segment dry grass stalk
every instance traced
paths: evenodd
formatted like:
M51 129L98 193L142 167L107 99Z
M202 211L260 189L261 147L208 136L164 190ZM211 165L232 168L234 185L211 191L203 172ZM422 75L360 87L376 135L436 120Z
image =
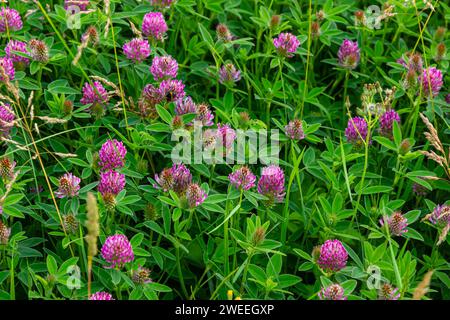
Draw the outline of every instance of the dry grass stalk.
M429 289L429 284L430 286L431 279L433 272L433 270L429 270L424 276L423 279L419 284L414 291L412 300L421 300L421 298L425 296Z

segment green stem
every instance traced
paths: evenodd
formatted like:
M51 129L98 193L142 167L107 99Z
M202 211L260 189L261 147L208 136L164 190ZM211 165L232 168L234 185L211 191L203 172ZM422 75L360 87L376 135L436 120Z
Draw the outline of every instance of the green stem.
M183 293L187 300L189 297L188 292L185 285L183 274L181 267L180 256L180 251L179 246L176 246L176 258L177 270L179 279Z

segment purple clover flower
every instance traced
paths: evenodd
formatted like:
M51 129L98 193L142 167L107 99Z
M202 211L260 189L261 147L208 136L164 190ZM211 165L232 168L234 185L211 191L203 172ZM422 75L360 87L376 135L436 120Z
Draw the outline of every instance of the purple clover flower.
M150 55L151 51L150 46L147 40L136 38L135 38L130 41L125 43L123 46L123 51L127 58L131 60L136 63L142 62L144 60Z
M318 294L319 299L322 300L347 300L347 297L344 296L344 291L343 287L338 284L333 284L325 288L322 288Z
M394 236L401 236L408 231L407 229L408 223L407 219L403 216L401 212L395 212L389 217L385 216L379 221L382 227L386 224L387 224L390 234Z
M3 70L5 75L7 76L9 81L15 80L14 79L15 75L15 71L14 66L12 60L6 57L0 57L0 66ZM6 81L5 77L1 74L0 75L0 81L2 82L6 82Z
M88 0L65 0L64 7L67 11L67 9L72 9L73 7L77 7L81 10L79 11L86 11L90 1Z
M301 140L305 138L305 136L302 125L302 121L298 119L297 119L290 121L288 125L285 126L285 130L286 134L290 139L295 140Z
M166 101L169 102L176 101L183 98L185 96L185 92L184 90L185 86L182 82L181 80L167 79L162 81L159 88L161 96L165 97Z
M273 43L279 54L281 55L289 58L294 56L294 54L297 50L300 44L300 42L295 35L294 35L290 33L280 33L277 38L273 38Z
M8 103L0 103L0 136L4 136L5 137L9 136L11 130L14 125L14 121L16 117L13 111Z
M367 123L365 119L360 117L354 117L354 118L348 120L347 128L345 130L345 135L347 139L348 142L359 145L363 143L366 139L368 132L368 127Z
M23 42L15 40L10 40L5 48L6 57L8 57L14 63L22 63L26 65L30 64L29 63L29 58L19 55L13 52L13 51L20 52L25 54L29 54L28 50L27 49L27 44Z
M157 81L173 78L177 77L178 69L178 64L176 60L167 54L166 56L158 56L154 57L150 70L156 82Z
M108 237L103 245L101 251L102 258L110 265L106 268L122 268L125 264L134 260L134 255L133 250L131 244L126 236L122 234L116 234Z
M230 149L236 139L236 134L235 130L231 128L228 124L222 125L223 124L218 124L217 135L217 139L222 145L225 149Z
M7 30L12 31L17 31L22 29L23 27L23 23L19 13L17 10L9 8L10 7L2 7L0 10L0 33L3 33L7 31Z
M346 267L348 255L347 251L340 240L327 240L320 248L320 255L317 261L319 267L327 272L337 272Z
M207 197L206 193L198 184L194 183L188 186L186 190L186 199L190 208L194 208L197 207L203 203Z
M283 170L279 166L275 165L270 165L263 168L261 176L258 182L257 189L259 193L265 196L269 199L265 204L269 206L276 202L282 202L284 198L285 194L285 178Z
M400 124L400 118L398 114L395 110L389 110L382 114L380 118L380 135L390 138L394 137L393 136L393 125L394 121Z
M400 297L400 293L398 288L395 288L391 285L387 283L384 283L381 287L378 292L378 299L381 300L398 300Z
M100 175L100 181L98 186L98 190L102 195L103 197L107 197L114 196L114 197L124 189L125 185L125 175L115 171L109 170L111 171L102 172Z
M89 300L115 300L110 293L102 291L92 294L89 298Z
M117 141L115 138L111 140L107 140L102 146L99 151L99 165L102 171L112 170L118 168L122 168L124 165L124 161L127 151L125 147L121 141Z
M194 115L197 111L197 107L193 100L190 96L188 96L176 101L175 111L176 115L182 116L181 115L193 113Z
M83 97L79 101L84 105L88 104L92 104L92 106L91 107L96 105L100 105L104 108L105 108L109 101L109 97L107 92L101 83L97 81L94 81L92 85L87 82L85 83L83 89L82 88L83 93Z
M231 184L237 189L246 191L250 189L255 186L256 177L247 166L244 166L236 170L228 176L229 179Z
M226 84L231 85L237 82L241 79L241 72L238 70L236 68L232 63L227 63L220 68L219 73L219 82L222 84Z
M213 119L214 119L214 115L209 108L207 104L203 103L201 103L197 105L197 116L194 120L202 122L203 126L211 126L214 124Z
M450 206L446 205L437 205L431 214L429 218L429 221L435 225L442 225L444 226L450 224Z
M71 173L65 173L59 180L59 187L55 194L58 198L73 197L77 196L80 188L80 185L81 179L77 177Z
M163 41L165 33L167 32L168 28L163 15L161 12L150 12L145 15L143 20L142 27L142 33L146 36L155 40L159 41Z
M345 39L341 45L338 52L338 57L339 63L342 67L350 69L352 69L356 68L359 62L360 58L360 50L357 42L354 42L348 39Z
M428 68L423 70L423 72L421 76L419 76L419 80L422 86L422 89L425 96L429 96L430 94L430 88L431 90L431 95L434 97L438 95L441 88L443 84L443 77L442 72L438 69L434 67L430 67Z
M192 181L192 175L187 167L183 164L174 164L171 168L167 168L162 171L159 175L155 174L155 181L158 183L153 187L161 189L165 192L172 190L179 194L183 194L191 183Z

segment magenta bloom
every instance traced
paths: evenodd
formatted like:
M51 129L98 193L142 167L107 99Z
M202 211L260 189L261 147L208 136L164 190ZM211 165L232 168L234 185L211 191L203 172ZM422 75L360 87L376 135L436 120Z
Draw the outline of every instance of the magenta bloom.
M222 84L227 84L231 85L240 80L241 78L241 72L238 70L236 68L232 63L227 63L220 68L219 73L219 82Z
M429 219L430 222L436 225L440 225L444 226L450 224L450 206L446 205L437 205L433 211Z
M421 76L419 76L419 80L422 86L423 93L427 96L430 95L430 90L433 97L437 96L443 84L443 77L442 72L438 69L434 67L430 67L428 68L423 70L423 72Z
M183 164L174 164L171 168L167 168L162 171L159 175L155 175L155 180L158 184L153 187L162 189L164 192L168 192L169 190L173 190L179 194L183 194L192 181L192 175L187 167Z
M400 124L400 118L398 114L395 110L387 110L380 118L380 135L390 138L392 138L393 134L392 130L393 128L393 123L394 121Z
M64 8L67 10L67 9L71 9L75 10L76 6L77 7L81 10L79 11L86 11L89 4L89 0L65 0Z
M19 13L14 9L12 9L8 7L2 7L0 10L0 33L3 33L7 31L7 29L10 31L17 31L22 29L23 25L22 20Z
M115 300L110 293L105 292L101 291L102 292L97 292L93 294L89 297L89 300Z
M182 82L181 80L167 79L161 82L159 89L161 94L168 102L175 101L181 99L185 96L185 92L184 90L185 86Z
M355 144L362 144L366 139L368 132L368 127L367 123L365 119L360 117L355 117L351 119L348 122L347 128L345 130L345 135L347 139L348 142Z
M297 50L300 44L300 42L297 38L297 37L290 33L280 33L277 38L273 38L273 43L279 54L286 57L292 57Z
M151 84L147 84L143 89L142 96L144 99L152 105L155 105L163 101L164 97L161 92L160 89Z
M214 119L214 115L209 108L207 104L203 103L197 105L197 117L194 119L197 121L201 121L204 127L205 126L211 126L214 124L213 119Z
M190 96L188 96L176 101L175 111L176 115L182 116L181 115L193 113L194 115L197 111L197 107L193 100Z
M102 257L104 258L109 265L108 268L122 268L125 264L134 260L134 255L132 247L129 241L125 235L121 234L116 234L108 237L102 247L101 252Z
M151 4L154 6L166 7L170 7L174 2L174 0L150 0Z
M123 190L125 186L125 175L111 170L110 171L104 172L100 174L100 181L98 186L98 190L104 198L105 196L108 198L112 196L115 196Z
M343 67L347 68L352 69L356 68L359 62L360 58L360 50L357 42L354 42L348 39L345 39L341 45L339 49L338 54L339 64Z
M302 125L302 121L298 119L297 119L290 121L288 125L285 126L285 130L286 134L290 139L295 140L301 140L305 138L305 137Z
M408 223L407 219L400 213L402 212L395 212L389 217L385 216L379 221L382 227L386 224L387 224L391 235L396 236L401 236L408 231L407 229Z
M107 92L101 83L97 81L93 82L93 85L91 85L87 82L85 83L82 92L83 90L83 96L80 101L83 105L90 104L93 106L97 105L97 104L102 106L105 108L109 101L109 97Z
M319 299L322 300L347 300L347 297L344 296L344 291L343 287L338 284L333 284L325 288L322 288L318 294Z
M145 15L143 20L142 27L142 33L146 36L154 39L158 41L163 41L165 33L167 32L168 28L163 15L161 12L150 12Z
M398 288L395 288L391 285L387 283L386 283L382 285L378 292L378 299L381 300L397 300L400 298L400 294Z
M15 115L9 104L5 103L0 103L0 135L7 136L9 135L10 131L14 125Z
M236 170L228 176L230 182L233 186L239 190L243 190L247 191L248 190L255 186L256 177L247 166L244 166Z
M139 39L140 38L135 38L130 41L124 44L123 47L123 51L127 58L131 60L136 63L140 62L144 60L150 55L151 51L150 46L147 40Z
M206 193L203 189L202 190L198 184L191 184L187 187L186 192L186 198L188 202L190 208L194 208L200 205L204 202L207 197Z
M102 171L112 170L118 168L122 168L124 165L124 161L127 151L125 147L122 142L115 139L111 140L108 140L104 143L99 151L99 165Z
M59 180L59 187L55 194L58 198L70 197L74 197L78 195L78 192L80 188L80 185L81 179L75 176L71 173L65 173Z
M218 126L217 133L217 140L220 144L221 145L227 149L231 148L233 144L236 139L236 134L235 130L231 128L228 124L223 125L218 123L217 128Z
M27 44L23 42L14 40L10 40L5 48L6 57L12 60L13 63L23 63L28 66L30 60L26 57L21 56L13 52L13 51L20 52L25 54L29 54L28 50L27 49Z
M163 57L158 56L154 57L150 70L156 82L165 79L174 78L177 76L178 68L178 64L176 60L170 56L161 56Z
M262 171L261 177L258 182L257 189L259 193L265 196L269 199L267 205L271 205L275 202L282 202L284 198L285 194L285 178L283 170L279 166L275 165L270 165L263 168Z
M15 71L12 60L6 57L0 57L0 67L3 68L4 72L8 78L9 82L10 81L14 80L15 75ZM5 82L6 80L2 74L0 72L0 80L1 82Z
M344 268L347 264L348 254L345 248L339 240L327 240L320 248L320 255L317 262L320 267L327 272L337 272Z

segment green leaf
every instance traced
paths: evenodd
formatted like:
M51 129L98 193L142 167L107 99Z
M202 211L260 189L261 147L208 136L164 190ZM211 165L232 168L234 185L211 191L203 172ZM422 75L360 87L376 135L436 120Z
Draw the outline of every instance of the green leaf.
M361 193L362 195L366 195L382 193L387 193L393 190L394 189L390 186L371 186L363 189Z

